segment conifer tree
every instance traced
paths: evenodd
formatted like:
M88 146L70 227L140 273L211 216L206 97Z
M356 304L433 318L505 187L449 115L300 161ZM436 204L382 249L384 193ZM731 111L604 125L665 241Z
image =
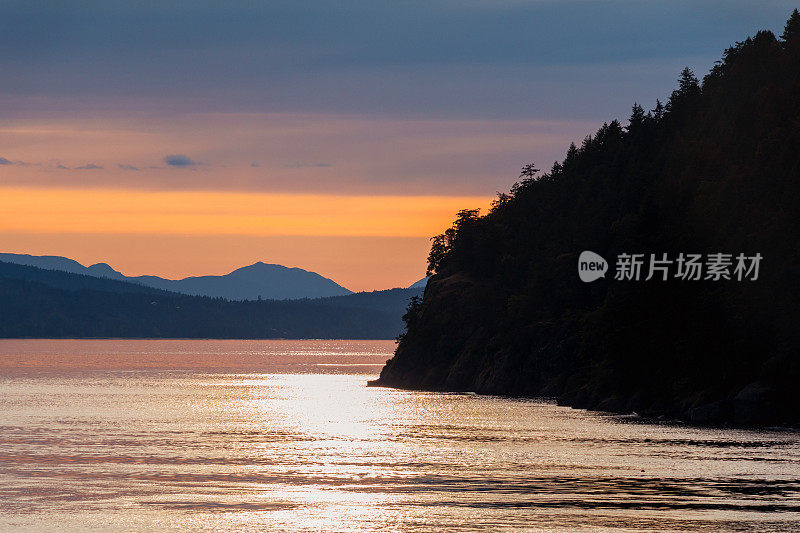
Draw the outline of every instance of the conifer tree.
M699 89L699 82L697 78L689 67L685 67L681 72L679 79L679 86L678 91L682 94L691 94Z
M789 46L793 44L796 46L798 41L800 41L800 12L795 8L787 21L784 31L781 37Z
M657 99L655 109L654 107L653 113L653 117L654 117L656 121L660 121L663 117L664 113L664 107L660 100L661 99Z
M628 131L633 131L642 126L644 122L645 116L644 109L638 103L634 103L629 121Z

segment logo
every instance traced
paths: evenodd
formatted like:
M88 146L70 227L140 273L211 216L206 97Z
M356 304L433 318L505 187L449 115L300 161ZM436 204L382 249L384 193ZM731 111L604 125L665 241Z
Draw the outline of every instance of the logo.
M654 254L636 253L621 253L616 256L615 281L649 281L653 279L662 281L675 280L702 281L755 281L759 279L760 266L763 257L759 252L752 255L728 253L681 253L671 256L667 253ZM604 277L610 266L603 257L591 251L583 251L578 258L578 275L583 282L591 282Z
M578 261L578 272L580 279L584 282L592 282L602 277L604 278L608 268L608 264L603 257L591 251L583 251L580 255Z

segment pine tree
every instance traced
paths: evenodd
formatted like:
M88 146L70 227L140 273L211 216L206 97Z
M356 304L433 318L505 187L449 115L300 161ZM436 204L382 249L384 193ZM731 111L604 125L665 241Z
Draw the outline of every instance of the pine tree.
M530 163L523 166L520 173L519 177L525 180L533 180L536 174L540 169L536 168L534 163Z
M787 48L800 49L800 12L795 8L786 23L784 31L781 36Z
M800 12L798 12L798 9L794 9L794 10L787 21L784 31L781 37L783 40L788 42L799 37L800 35Z
M697 78L689 67L685 67L681 72L679 79L679 86L678 91L682 94L690 94L699 89L699 82Z
M642 126L644 122L645 117L644 108L637 103L634 103L629 121L628 131L634 131Z
M677 112L684 118L691 114L691 110L701 92L699 82L697 78L689 67L685 67L682 71L678 79L679 87L673 91L666 105L666 110L672 115Z
M571 142L566 154L565 163L573 161L577 156L577 152L578 152L577 148L574 142Z
M653 113L653 117L654 117L656 121L660 121L663 117L664 113L664 107L660 100L658 99L657 98L655 109L654 107Z

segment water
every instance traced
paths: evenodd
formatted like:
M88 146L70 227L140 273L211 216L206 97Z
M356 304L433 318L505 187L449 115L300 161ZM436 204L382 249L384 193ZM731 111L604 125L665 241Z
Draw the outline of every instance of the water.
M78 341L0 341L0 530L330 531L565 530L788 530L800 528L800 435L796 432L705 429L663 424L659 425L561 407L549 403L470 395L423 393L364 387L375 376L395 345L387 341L240 341L112 340Z

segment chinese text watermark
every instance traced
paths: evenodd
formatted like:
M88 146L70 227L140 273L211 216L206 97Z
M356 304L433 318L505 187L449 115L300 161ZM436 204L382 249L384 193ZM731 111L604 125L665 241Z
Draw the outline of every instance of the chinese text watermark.
M722 253L712 253L706 254L680 253L673 257L668 254L621 253L617 255L614 279L621 281L648 281L654 279L664 281L671 279L694 281L713 281L730 280L741 281L745 280L756 281L759 276L760 263L763 258L759 252L753 255ZM585 251L580 254L578 264L579 278L585 282L590 282L605 276L608 264L602 256L590 251Z

